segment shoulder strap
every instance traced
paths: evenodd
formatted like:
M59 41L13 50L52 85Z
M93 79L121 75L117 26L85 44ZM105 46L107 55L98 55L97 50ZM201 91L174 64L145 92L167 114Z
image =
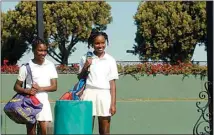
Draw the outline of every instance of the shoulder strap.
M33 84L33 81L31 69L29 65L29 63L27 63L25 64L27 71L27 73L30 77Z
M29 65L29 63L25 63L27 64L22 64L26 66L27 74L26 78L24 84L25 82L24 87L25 88L26 88L26 84L27 76L30 76L30 78L33 85L33 79L31 69Z

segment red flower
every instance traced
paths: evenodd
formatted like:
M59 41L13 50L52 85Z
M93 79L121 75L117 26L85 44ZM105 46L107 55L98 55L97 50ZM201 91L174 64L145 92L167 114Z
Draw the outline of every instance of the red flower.
M8 62L10 62L6 59L3 60L3 65L7 65Z
M121 74L138 74L140 73L141 75L146 74L144 75L149 75L154 74L152 75L159 74L169 75L172 74L190 74L206 76L207 74L207 66L193 65L195 64L189 63L180 63L176 65L172 65L164 63L156 63L158 64L152 63L146 63L142 64L134 64L122 66L123 65L118 65L118 72ZM57 65L56 68L59 74L74 74L78 73L79 69L79 65L77 64L72 64L71 66L63 65ZM8 61L9 60L3 60L4 64L5 65L1 66L1 72L4 74L17 74L19 70L19 67L16 65L7 65Z

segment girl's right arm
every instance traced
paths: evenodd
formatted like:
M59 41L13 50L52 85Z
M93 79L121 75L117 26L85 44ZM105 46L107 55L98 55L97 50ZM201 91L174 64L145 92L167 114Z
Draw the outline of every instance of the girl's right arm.
M80 61L80 66L81 70L80 68L80 73L78 75L78 79L85 78L85 75L86 77L88 73L88 69L92 62L92 58L87 58L85 63L84 65L82 61L82 64ZM83 65L83 66L82 67L82 65Z
M87 76L88 70L88 68L84 66L81 71L78 75L78 79L85 78L83 77Z
M26 79L27 74L26 67L25 66L21 66L19 70L18 78L17 79L14 85L14 91L16 91L18 93L22 93L30 95L35 95L37 91L35 88L27 89L25 89L22 87L23 83Z
M16 91L18 93L22 93L30 95L35 95L37 91L37 90L33 88L29 89L26 89L22 88L22 86L23 82L18 80L19 79L17 79L14 86L14 91Z

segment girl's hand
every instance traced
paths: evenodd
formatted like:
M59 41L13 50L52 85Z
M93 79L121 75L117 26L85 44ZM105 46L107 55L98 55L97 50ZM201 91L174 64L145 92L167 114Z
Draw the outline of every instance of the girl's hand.
M92 58L87 58L85 64L84 63L84 68L88 68L92 63Z
M110 108L109 112L110 112L112 116L116 113L116 106L115 105L111 105Z
M32 86L32 88L37 89L35 90L40 90L40 88L38 84L34 82Z
M32 88L28 90L26 90L26 94L31 95L35 95L37 93L37 89L33 88Z

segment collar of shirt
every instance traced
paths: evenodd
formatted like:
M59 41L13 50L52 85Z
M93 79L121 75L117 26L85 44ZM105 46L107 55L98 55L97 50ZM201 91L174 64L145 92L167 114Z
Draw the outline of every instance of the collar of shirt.
M94 59L95 57L95 59L106 60L107 58L107 56L106 51L104 55L104 56L100 58L94 54L94 51L93 54L92 58Z
M37 64L32 61L33 60L30 61L33 65L42 66L49 64L47 63L49 62L45 59L43 63L42 64L42 65Z

